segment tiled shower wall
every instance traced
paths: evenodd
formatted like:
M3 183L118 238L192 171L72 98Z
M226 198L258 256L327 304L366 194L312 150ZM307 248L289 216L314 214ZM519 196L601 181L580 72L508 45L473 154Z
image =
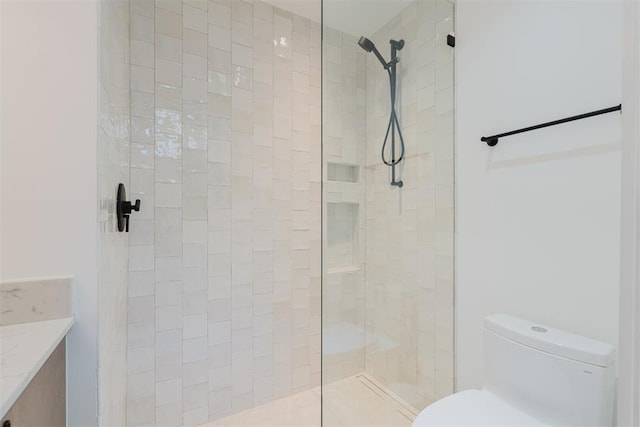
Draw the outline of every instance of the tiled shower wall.
M415 0L370 38L388 55L389 39L405 39L405 47L400 51L398 112L406 145L406 155L400 169L404 186L401 190L390 186L390 169L380 161L380 153L389 113L388 77L372 54L368 57L367 80L366 241L366 323L369 336L378 344L367 348L366 371L407 402L420 409L435 400L453 392L453 348L454 194L453 49L446 44L447 34L453 32L453 4L445 0Z
M129 185L130 128L129 57L129 3L125 1L100 1L98 10L99 76L98 94L99 106L98 149L98 175L100 214L99 252L98 333L98 409L99 425L116 426L125 425L126 389L126 341L128 237L127 233L119 233L116 227L116 191L118 183Z
M196 425L320 384L320 177L320 25L256 1L168 0L136 0L131 3L131 197L142 199L142 210L132 216L130 242L127 365L127 425Z

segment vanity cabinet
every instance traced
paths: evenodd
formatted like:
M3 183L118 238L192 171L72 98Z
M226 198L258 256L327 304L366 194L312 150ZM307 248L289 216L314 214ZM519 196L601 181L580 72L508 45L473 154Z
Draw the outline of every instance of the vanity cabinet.
M63 339L56 348L9 410L0 423L1 427L8 427L7 421L14 427L62 427L66 425L66 386L65 339Z

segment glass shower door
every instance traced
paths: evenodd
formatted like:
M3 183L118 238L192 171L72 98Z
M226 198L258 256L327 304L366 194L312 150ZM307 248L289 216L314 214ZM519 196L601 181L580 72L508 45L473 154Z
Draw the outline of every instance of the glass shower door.
M447 44L447 36L453 33L454 5L446 0L354 2L325 0L323 7L323 110L323 194L322 369L323 426L369 425L410 425L417 413L432 402L453 392L454 192L454 111L453 48Z

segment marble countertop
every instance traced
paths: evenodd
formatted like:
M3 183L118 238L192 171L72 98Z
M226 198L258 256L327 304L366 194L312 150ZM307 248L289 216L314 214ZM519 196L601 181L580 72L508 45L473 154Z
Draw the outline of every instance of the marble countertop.
M65 336L73 324L73 318L63 318L61 319L49 320L3 326L0 327L0 418L6 414Z

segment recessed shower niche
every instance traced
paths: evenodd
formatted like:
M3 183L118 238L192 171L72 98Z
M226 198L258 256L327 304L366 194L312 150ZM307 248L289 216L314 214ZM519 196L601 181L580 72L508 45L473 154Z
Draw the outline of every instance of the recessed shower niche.
M328 273L337 273L360 270L360 251L363 246L360 241L360 237L364 234L360 232L361 223L359 219L364 218L364 212L360 212L363 206L363 191L360 178L360 166L342 162L327 162L326 173L326 196L327 200L326 211L326 266Z
M347 203L327 203L327 266L329 273L350 270L355 270L359 269L359 215L359 204L345 202Z
M344 164L328 162L327 167L327 180L333 182L356 183L360 182L359 175L359 166L355 165Z

